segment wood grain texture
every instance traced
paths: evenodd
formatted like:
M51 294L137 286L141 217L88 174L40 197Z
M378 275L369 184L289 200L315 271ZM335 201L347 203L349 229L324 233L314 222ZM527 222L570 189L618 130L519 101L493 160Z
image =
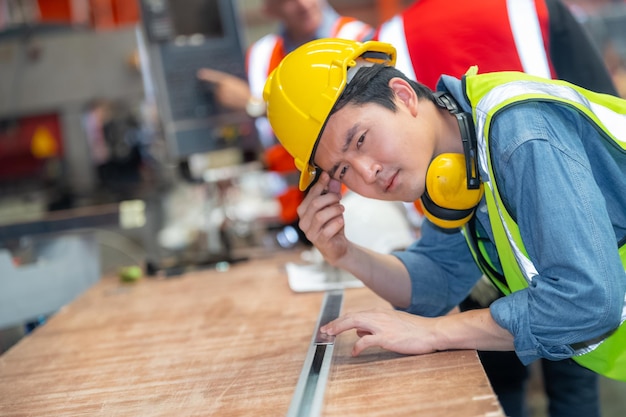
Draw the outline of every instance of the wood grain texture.
M168 279L145 279L135 284L121 284L117 278L105 278L0 357L0 416L282 416L286 415L313 333L323 298L323 293L293 293L289 288L283 266L286 261L297 259L296 253L281 253L270 259L256 260L236 265L226 272L202 271ZM452 352L420 357L405 357L385 352L372 352L360 358L350 358L351 336L345 335L338 339L325 401L325 416L433 415L502 415L486 413L500 410L474 351ZM367 289L347 290L344 308L360 307L382 302ZM460 407L468 411L464 414L454 413Z
M323 416L327 417L354 416L425 416L432 417L505 416L486 376L475 351L450 351L418 356L406 356L371 347L357 357L351 357L352 346L357 339L356 332L348 332L339 336L336 340L332 366L326 393ZM377 307L390 308L388 304L366 289L346 290L343 311L358 311Z

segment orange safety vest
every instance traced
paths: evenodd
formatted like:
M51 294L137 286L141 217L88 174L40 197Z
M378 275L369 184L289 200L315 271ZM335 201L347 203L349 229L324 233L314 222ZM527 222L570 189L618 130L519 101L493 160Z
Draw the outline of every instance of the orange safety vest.
M448 3L446 7L442 7L444 2L439 0L420 0L395 17L383 23L376 31L374 39L390 43L396 47L398 55L396 67L409 77L435 89L441 73L459 78L473 65L478 65L482 73L500 71L519 71L546 78L555 78L556 74L550 59L549 13L545 0L485 0Z
M266 79L272 71L286 55L283 36L275 34L268 34L251 45L246 54L246 64L248 80L252 96L261 98ZM261 141L266 149L264 157L269 170L284 173L297 172L293 158L281 145L276 143L270 124L266 117L256 119L256 125ZM362 40L372 32L373 28L367 24L351 17L340 16L334 23L331 30L325 37L332 37L356 40ZM283 194L279 195L278 199L281 206L281 220L286 224L293 223L298 218L296 209L302 201L304 195L299 190L297 185L289 185Z

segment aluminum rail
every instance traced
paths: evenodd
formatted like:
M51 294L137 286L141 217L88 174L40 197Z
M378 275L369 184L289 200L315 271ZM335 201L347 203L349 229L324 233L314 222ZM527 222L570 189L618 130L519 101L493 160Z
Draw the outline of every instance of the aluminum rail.
M286 417L312 417L321 415L322 404L334 348L335 336L329 336L321 332L320 327L338 317L340 313L343 301L343 289L326 292L314 334L289 408Z

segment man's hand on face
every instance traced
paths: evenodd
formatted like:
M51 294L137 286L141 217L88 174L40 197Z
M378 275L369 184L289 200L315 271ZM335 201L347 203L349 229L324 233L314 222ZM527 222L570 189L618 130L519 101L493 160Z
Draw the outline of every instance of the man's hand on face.
M337 180L330 178L328 182L327 187L325 191L328 193L333 193L339 195L341 198L341 182Z
M341 182L331 179L327 172L323 172L316 184L311 187L298 209L299 225L301 229L330 264L334 264L339 259L346 254L349 244L344 233L344 208L341 204Z

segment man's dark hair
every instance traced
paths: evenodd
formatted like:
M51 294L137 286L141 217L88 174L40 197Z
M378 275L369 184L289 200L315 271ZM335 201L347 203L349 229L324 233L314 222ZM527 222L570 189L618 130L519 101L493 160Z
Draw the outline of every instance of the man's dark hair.
M348 104L361 105L369 103L375 103L394 112L396 111L396 105L394 101L394 92L389 86L389 81L393 78L401 78L408 82L416 92L418 98L425 98L435 103L433 92L430 88L422 84L409 79L402 72L395 68L382 64L376 64L369 67L362 67L358 69L352 80L348 84L338 99L327 117L326 122L336 112L340 110ZM312 152L311 161L313 161L320 138L325 126L324 126L320 132ZM309 185L309 189L317 182L321 169L316 170L317 175L313 182Z
M377 64L369 67L361 67L350 81L337 101L331 110L329 117L349 103L356 105L361 105L369 103L375 103L395 112L396 108L394 100L394 92L389 86L389 81L393 78L401 78L408 82L413 88L419 98L425 98L434 102L433 92L427 86L409 79L400 71L396 68L381 64Z

